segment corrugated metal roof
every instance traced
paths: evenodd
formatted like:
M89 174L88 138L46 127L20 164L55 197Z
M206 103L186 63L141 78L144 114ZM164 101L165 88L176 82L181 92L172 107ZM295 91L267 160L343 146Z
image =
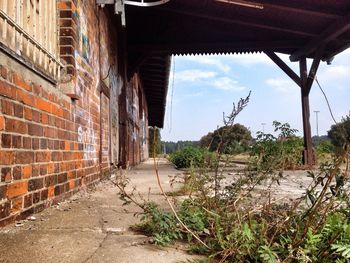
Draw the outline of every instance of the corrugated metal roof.
M180 55L245 53L270 51L288 54L296 61L301 54L313 58L318 47L324 46L322 59L327 60L350 46L350 0L265 0L249 1L263 6L263 9L251 8L225 2L210 0L171 0L170 2L159 7L149 8L127 7L126 13L129 62L133 65L132 69L136 69L137 57L158 57L168 58L170 54ZM166 87L151 81L145 81L144 85L145 91L149 90L148 100L150 107L157 110L150 111L150 122L162 128L163 120L159 114L164 114L164 110L159 109L165 106L165 98L159 100L152 97L157 89L164 89L157 93L166 96ZM147 58L142 65L143 76L148 79L152 76L145 71L147 64ZM153 76L155 78L162 78L165 85L167 77ZM162 64L152 66L162 68ZM164 70L164 74L168 74L168 70ZM238 2L243 0L230 0Z
M166 98L168 87L170 64L171 59L170 56L152 56L147 59L139 68L139 73L141 78L143 89L144 89L148 106L149 126L163 127L164 123L164 119L166 103Z

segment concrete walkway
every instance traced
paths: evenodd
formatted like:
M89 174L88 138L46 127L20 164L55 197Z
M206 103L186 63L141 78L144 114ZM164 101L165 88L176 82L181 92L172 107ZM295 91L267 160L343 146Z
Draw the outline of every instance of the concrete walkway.
M56 206L48 209L26 221L0 229L0 262L82 262L116 262L120 263L129 262L181 262L193 258L184 251L184 246L180 244L175 245L169 248L160 248L150 243L150 238L131 231L128 227L140 221L133 215L141 210L134 205L122 206L122 202L118 197L118 189L109 181L105 181L98 184L93 191L82 191L69 200ZM164 199L159 192L153 167L153 161L150 160L127 172L127 176L131 179L131 185L136 185L137 189L144 197L164 203ZM166 191L170 190L169 183L170 178L178 173L165 159L160 159L159 166L161 181Z

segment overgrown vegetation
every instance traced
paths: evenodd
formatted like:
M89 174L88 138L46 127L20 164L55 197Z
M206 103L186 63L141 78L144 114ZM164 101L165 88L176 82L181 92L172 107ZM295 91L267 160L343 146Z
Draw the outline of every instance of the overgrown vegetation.
M162 141L163 146L164 144L165 149L165 153L167 154L171 154L186 147L195 147L195 148L199 147L199 141L179 141L175 142L169 141Z
M169 160L178 168L196 168L213 165L216 161L216 157L213 153L208 151L207 149L192 147L189 146L181 149L177 151L170 155Z
M170 155L170 160L177 168L181 168L198 167L204 164L205 155L204 151L198 148L196 148L188 146L177 151Z
M156 127L149 127L148 131L149 135L149 143L148 141L149 149L149 156L151 157L155 157L162 152L161 146L161 137L160 130Z
M341 152L346 151L350 143L350 115L343 117L341 122L333 125L328 133L328 135L332 142L338 152Z
M270 172L274 169L284 170L285 169L293 169L297 166L301 165L302 163L301 153L303 149L303 140L295 135L297 130L290 127L288 123L282 123L275 121L273 122L274 130L279 135L276 137L271 134L267 134L259 131L256 140L251 151L251 167L252 167L262 172Z
M237 123L229 126L226 125L217 129L213 132L211 132L204 136L200 140L200 147L205 148L213 152L218 151L222 153L229 154L235 154L245 152L248 150L252 142L252 138L251 133L248 128L243 125ZM220 142L220 148L218 147Z
M187 199L177 204L177 212L164 210L156 204L143 200L137 202L135 192L127 193L125 189L126 184L124 180L118 183L122 199L127 203L131 201L139 205L144 210L140 225L135 226L138 230L154 237L157 244L166 245L176 240L185 240L189 242L189 251L207 256L207 262L339 262L350 262L350 205L348 181L349 170L342 164L349 161L349 140L344 144L330 162L322 164L317 172L308 172L311 182L303 195L287 202L271 200L272 186L276 185L284 175L283 170L300 163L301 139L295 135L296 131L287 124L274 122L275 130L280 134L276 137L270 134L260 133L252 151L252 159L247 169L236 171L231 181L225 180L226 157L223 153L223 137L219 137L215 162L207 162L205 158L191 159L190 165L198 164L201 169L192 169L190 175L185 182L191 190ZM225 127L233 126L235 118L249 102L249 96L233 106L233 111L224 119ZM198 156L190 149L191 155Z

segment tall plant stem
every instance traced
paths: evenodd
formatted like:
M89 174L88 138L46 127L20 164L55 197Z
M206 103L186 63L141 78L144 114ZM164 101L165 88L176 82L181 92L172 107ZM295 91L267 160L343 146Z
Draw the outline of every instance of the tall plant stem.
M155 174L156 176L158 185L160 190L162 194L165 198L168 204L177 220L184 229L189 233L199 242L208 249L210 249L198 236L185 225L179 217L172 203L169 199L165 192L164 192L163 188L161 184L159 173L158 165L156 161L156 156L155 147L153 147L153 158ZM153 143L155 146L156 138L156 134L154 131L153 136Z

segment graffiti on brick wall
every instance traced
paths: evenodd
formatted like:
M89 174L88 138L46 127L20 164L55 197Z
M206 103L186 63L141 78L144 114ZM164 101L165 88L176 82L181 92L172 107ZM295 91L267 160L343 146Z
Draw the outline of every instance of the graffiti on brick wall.
M141 142L142 146L146 145L147 144L146 131L146 127L145 114L143 110L142 112L142 118L140 122L141 132Z
M78 1L77 8L73 15L76 19L77 23L77 36L78 34L77 41L78 49L81 55L86 61L87 62L89 62L90 50L90 43L88 35L87 20L84 14L81 9L81 5L80 1Z
M147 129L146 124L145 113L143 109L142 111L142 118L140 121L140 130L141 128L140 135L141 153L141 160L143 160L147 158L148 157L147 152L148 154L147 141Z
M119 159L119 110L118 103L111 103L111 127L112 125L111 132L111 156L112 162L117 163ZM119 75L114 74L110 74L111 99L111 101L118 102L118 99L121 92L121 88L123 84L122 77Z
M78 131L78 142L83 144L83 159L92 159L97 158L96 143L96 136L94 131L92 127L93 127L90 117L88 123L87 127L83 127L79 124Z

